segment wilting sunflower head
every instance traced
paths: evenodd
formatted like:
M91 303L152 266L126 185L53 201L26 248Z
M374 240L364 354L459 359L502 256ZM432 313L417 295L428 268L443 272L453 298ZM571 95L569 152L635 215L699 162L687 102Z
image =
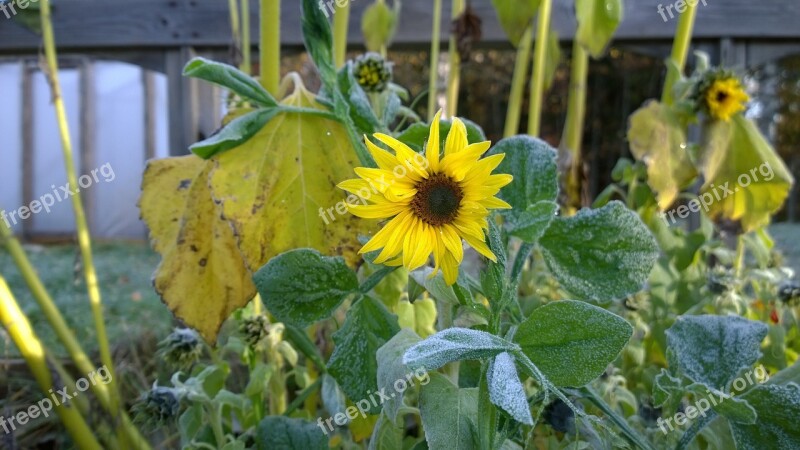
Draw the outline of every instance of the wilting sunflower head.
M731 74L726 72L716 72L709 75L706 80L702 83L699 91L703 109L713 118L719 120L728 121L735 114L745 109L745 103L749 101L749 97L744 90L738 78Z
M383 92L392 78L392 71L391 66L383 57L376 53L367 53L357 58L353 67L353 73L359 85L367 92Z
M363 218L387 220L385 226L368 241L359 252L364 253L382 249L374 262L390 265L402 265L411 270L424 265L432 253L434 262L433 276L441 269L448 285L455 283L463 256L462 238L479 253L494 261L495 256L486 244L489 210L499 208L506 209L512 207L495 196L501 188L512 181L512 175L491 173L505 157L503 153L480 159L490 146L490 142L468 144L465 124L458 119L454 119L442 153L439 129L441 110L433 119L424 155L418 154L405 144L390 136L378 133L373 136L394 151L393 153L380 148L366 138L366 144L379 168L356 168L355 172L360 178L341 182L339 187L361 198L364 204L348 204L349 210L355 215Z

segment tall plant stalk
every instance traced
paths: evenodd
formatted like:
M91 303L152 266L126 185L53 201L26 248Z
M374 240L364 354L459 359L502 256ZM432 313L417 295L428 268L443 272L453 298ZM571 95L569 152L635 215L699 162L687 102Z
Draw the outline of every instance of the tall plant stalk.
M348 34L350 15L351 1L349 1L342 7L337 6L334 16L334 32L333 36L334 52L334 62L336 67L341 68L345 63L348 38Z
M265 89L275 96L279 96L280 70L280 11L281 7L280 0L260 0L260 66L261 82Z
M533 75L531 80L528 125L528 134L537 137L540 133L541 118L542 112L545 74L546 68L548 36L550 29L550 23L552 7L551 0L542 0L538 15L538 21L532 71Z
M0 243L4 245L24 279L28 288L55 334L71 359L78 371L85 374L95 371L96 367L83 350L78 340L64 319L27 256L21 244L15 239L7 225L0 220ZM134 448L149 449L149 444L134 425L125 411L112 408L111 395L107 385L99 383L92 383L90 388L97 398L102 408L108 413L114 416L118 413L121 421L121 427L129 442L133 444Z
M529 64L532 44L532 26L529 26L523 34L518 46L514 70L504 131L504 137L509 137L518 133L525 81Z
M250 3L250 0L241 0L242 22L241 40L242 44L242 59L241 70L245 73L252 74L251 43Z
M54 391L58 388L53 383L52 377L46 359L45 350L30 324L10 290L4 278L0 276L0 320L28 365L40 389L45 393ZM76 408L52 403L59 418L78 448L89 450L102 450L102 448L84 419ZM43 0L43 4L48 1Z
M569 206L580 207L581 147L584 123L589 61L588 53L576 38L573 45L567 117L561 143L561 150L570 154L570 168L566 176L566 184Z
M670 58L677 70L668 70L662 94L662 104L671 105L673 101L672 88L681 75L685 66L692 35L697 9L697 5L687 1L687 7L685 11L680 14Z
M428 122L432 121L437 110L436 105L438 89L438 72L441 42L441 29L442 7L442 0L434 0L433 9L433 17L430 58L430 68L428 94Z
M456 36L451 32L449 43L449 71L447 91L447 113L448 117L453 117L457 116L458 98L460 83L460 73L461 57L457 48ZM452 20L456 19L465 11L465 0L452 0Z
M240 23L239 4L237 0L228 0L229 13L229 17L231 29L231 33L234 43L234 52L236 57L238 57L237 52L242 52L243 50L241 41L242 37ZM240 69L244 70L243 60L240 64Z
M78 239L90 303L96 330L101 360L113 377L114 371L112 358L104 321L100 289L92 255L90 234L81 198L78 194L78 180L74 163L70 132L59 80L58 67L54 34L52 24L50 4L49 0L42 0L40 4L41 23L45 54L53 102L60 134L64 160L69 183L76 192L71 198L76 224ZM118 420L120 413L120 404L116 383L113 379L108 385L109 400L113 416Z

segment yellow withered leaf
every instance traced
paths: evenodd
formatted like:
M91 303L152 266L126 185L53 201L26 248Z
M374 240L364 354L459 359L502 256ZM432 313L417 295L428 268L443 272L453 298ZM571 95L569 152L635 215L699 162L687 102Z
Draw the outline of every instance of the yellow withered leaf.
M358 259L358 233L364 234L369 223L353 216L345 210L343 201L346 194L336 187L337 183L352 177L357 157L350 144L344 127L336 121L313 115L290 112L281 112L244 144L218 156L210 180L213 196L222 206L224 217L231 222L238 238L239 247L250 270L255 272L274 256L288 250L298 248L313 248L327 255L342 255L352 266ZM313 95L296 80L295 89L282 103L288 106L322 109Z
M148 226L153 247L163 258L154 276L154 288L177 317L200 333L208 343L215 343L219 328L234 310L244 306L255 296L255 287L243 259L230 224L221 217L221 207L213 201L208 183L209 175L214 163L192 155L149 161L144 174L140 204L142 218Z

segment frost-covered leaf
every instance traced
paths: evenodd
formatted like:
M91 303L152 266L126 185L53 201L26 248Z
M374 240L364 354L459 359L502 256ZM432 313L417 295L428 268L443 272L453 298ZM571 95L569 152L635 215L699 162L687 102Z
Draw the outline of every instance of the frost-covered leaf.
M150 161L143 176L140 206L142 218L149 228L152 247L163 257L153 279L155 289L173 313L186 324L199 332L208 343L215 343L219 328L234 310L242 307L255 296L255 288L230 226L221 216L221 207L213 201L208 185L209 174L215 163L191 155Z
M758 418L755 424L751 425L729 422L738 449L751 450L760 450L766 448L777 450L795 450L800 448L800 429L797 424L800 416L800 386L794 383L783 385L764 384L757 386L742 396L757 412Z
M368 450L394 450L403 448L403 429L396 425L383 414L381 414L374 428L369 444Z
M578 23L575 39L595 58L602 56L614 33L622 20L624 7L621 0L576 0L575 5L576 16Z
M603 309L584 302L566 300L549 303L534 310L528 318L518 328L514 340L528 357L554 385L576 387L583 386L598 377L617 356L631 337L633 329L624 319Z
M653 388L653 406L659 408L666 404L677 405L681 399L684 391L680 379L671 375L667 370L662 368L660 373L655 378Z
M280 110L277 106L269 108L259 109L235 118L228 123L220 130L206 139L190 146L191 151L202 158L207 159L230 149L235 148L243 144L258 132L263 129L267 122L274 118Z
M328 371L335 378L350 400L354 402L369 398L369 393L377 392L377 351L399 331L397 317L392 314L378 301L370 297L364 297L348 310L346 320L340 329L334 333L332 337L335 344L335 349L329 360ZM376 413L381 409L371 404L370 413Z
M412 372L410 368L406 367L403 363L403 354L412 346L421 340L412 330L404 328L393 337L377 351L377 360L378 366L377 370L378 390L385 389L385 392L397 392L393 384L401 379L405 379L406 375ZM392 421L397 420L397 414L400 408L403 404L403 395L392 395L390 399L383 402L383 413Z
M509 184L501 189L499 196L513 206L513 210L519 210L524 211L541 201L556 201L558 194L558 170L556 160L557 152L550 145L543 141L529 136L514 136L500 141L488 152L487 156L504 153L505 157L496 170L497 173L506 173L514 176L514 180Z
M509 234L517 237L528 243L535 244L542 237L552 221L555 218L559 208L557 203L549 201L541 201L529 207L526 211L518 211L512 214L506 214L506 219L505 226Z
M741 370L752 367L761 355L760 346L769 329L764 323L749 320L736 316L700 315L702 316L680 316L672 326L666 331L668 347L671 358L672 370L681 373L694 382L702 383L709 387L726 392L730 392L729 385L738 375Z
M706 144L702 161L702 170L705 182L701 189L701 199L704 194L719 197L709 203L709 213L712 217L721 216L727 219L740 221L745 232L754 230L768 224L771 216L781 208L794 182L794 178L782 160L753 122L738 113L729 122L717 121L706 126Z
M343 392L334 378L327 374L323 374L322 377L321 396L323 404L325 408L331 417L339 413L344 414L346 413L347 404L345 396Z
M230 65L210 60L201 57L197 57L188 62L183 71L184 76L201 79L218 85L228 89L245 99L250 100L262 107L274 107L278 104L275 98L267 91L262 86L256 79L234 67Z
M701 383L695 383L687 388L687 391L694 393L694 405L698 407L708 408L709 407L722 416L731 421L740 423L751 424L755 423L757 416L755 409L743 398L739 397L735 397L726 393L710 389L705 385Z
M325 14L325 10L319 7L318 2L311 0L302 0L302 27L304 44L307 51L320 73L320 77L326 90L330 92L335 86L336 75L333 57L333 39L331 27Z
M446 377L438 373L431 373L430 382L422 388L419 403L419 407L427 443L430 450L470 450L478 448L476 433L477 429L476 424L478 409L478 388L458 388Z
M313 248L325 254L341 255L352 265L361 259L357 253L360 244L357 238L359 234L369 234L371 224L344 212L343 192L335 187L337 183L352 177L357 158L344 126L333 120L307 114L281 112L247 142L217 156L217 166L211 174L210 183L214 199L221 203L224 217L232 224L238 240L238 245L251 271L256 271L271 258L285 251L298 248ZM313 94L298 83L293 93L280 103L286 106L321 109Z
M462 328L451 328L442 331L420 342L408 349L403 358L403 363L413 369L423 367L429 370L433 370L455 361L466 359L481 359L493 357L502 352L518 350L516 345L490 333Z
M312 249L296 249L279 255L272 259L253 276L255 282L265 306L279 321L302 327L329 317L348 295L358 289L358 280L356 275L345 263L341 257L327 257Z
M654 238L636 213L626 208L621 202L613 201L599 209L582 209L573 217L555 219L540 240L543 256L550 270L563 287L585 299L600 300L616 300L639 290L646 280L659 255L659 248Z
M632 154L647 166L647 182L656 193L659 207L664 210L673 204L683 188L698 175L690 159L685 129L679 122L674 112L657 101L651 100L630 116L627 136Z
M350 108L350 116L359 133L370 136L374 133L380 131L381 124L373 110L367 95L357 82L352 71L353 61L348 61L344 67L338 72L338 83L341 91Z
M271 450L275 449L290 450L328 450L328 439L318 425L312 422L301 419L291 418L280 416L269 416L261 421L258 425L255 436L257 450Z
M507 412L517 421L529 425L534 425L524 388L519 378L513 357L505 352L500 354L490 361L487 373L487 380L490 398L493 403Z

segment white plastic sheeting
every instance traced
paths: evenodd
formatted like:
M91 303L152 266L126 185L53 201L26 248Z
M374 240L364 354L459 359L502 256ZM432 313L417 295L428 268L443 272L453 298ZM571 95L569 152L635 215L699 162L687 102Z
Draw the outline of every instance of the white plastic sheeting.
M96 173L87 189L95 200L88 214L93 235L100 238L142 239L146 237L146 229L140 220L137 206L142 174L145 164L145 97L141 69L129 64L113 62L95 62L94 67L94 136L86 136L94 146L93 161L80 161L81 127L80 71L66 68L60 72L63 93L69 119L78 175ZM0 64L0 210L10 211L23 206L22 181L22 101L31 101L33 110L33 149L27 149L33 153L33 200L57 190L67 182L58 130L46 80L40 71L32 76L32 99L21 99L22 66L17 63ZM62 235L74 233L74 219L70 202L66 199L52 206L49 213L43 211L29 218L33 235ZM168 156L167 101L167 81L164 75L156 74L155 81L156 158ZM14 228L15 232L22 232L19 221Z

